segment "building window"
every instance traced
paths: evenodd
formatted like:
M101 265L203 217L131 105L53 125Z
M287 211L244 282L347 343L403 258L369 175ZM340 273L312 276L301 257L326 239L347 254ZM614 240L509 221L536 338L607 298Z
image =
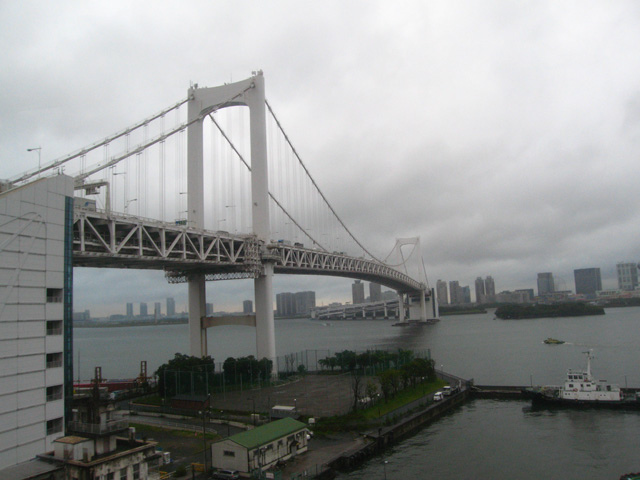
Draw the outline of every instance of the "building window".
M115 474L113 472L106 474L106 480L115 480Z
M62 335L63 329L63 321L61 320L57 320L53 321L47 321L46 323L47 335Z
M63 423L63 419L62 417L47 421L46 426L46 433L47 435L51 435L60 432L62 432Z
M62 399L63 395L63 386L61 385L57 385L55 386L47 387L46 392L46 400L49 401L53 401Z
M50 353L46 355L46 367L48 368L52 368L61 367L63 362L63 355L62 351L57 353Z
M128 478L128 469L127 467L120 469L120 480L127 480Z
M227 450L223 451L223 453L224 456L235 457L235 452L233 451L228 451Z
M63 299L63 289L59 288L47 288L46 291L47 298L46 299L47 303L62 303Z
M139 480L140 478L140 464L137 464L133 465L133 480Z

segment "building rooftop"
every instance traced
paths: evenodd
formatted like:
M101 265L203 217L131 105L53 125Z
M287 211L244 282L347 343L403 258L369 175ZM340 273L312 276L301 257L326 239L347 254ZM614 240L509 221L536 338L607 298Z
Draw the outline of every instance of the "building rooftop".
M54 442L70 444L76 444L88 441L90 439L88 439L84 437L69 435L69 436L62 437L55 440L54 441Z
M47 474L51 474L63 468L60 464L50 463L37 459L33 459L4 469L0 469L0 477L4 480L23 480L33 478L47 478Z
M287 418L275 421L248 431L242 432L232 436L227 439L247 448L250 449L266 444L270 443L279 438L296 432L307 427L304 423L298 421L291 418Z

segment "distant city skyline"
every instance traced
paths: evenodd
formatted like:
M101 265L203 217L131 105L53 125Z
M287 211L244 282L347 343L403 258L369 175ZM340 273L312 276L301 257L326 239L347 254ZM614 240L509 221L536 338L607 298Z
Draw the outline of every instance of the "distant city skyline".
M171 307L174 315L186 312L188 308L186 289L185 284L169 285L160 271L155 280L161 287L151 282L149 288L142 290L150 295L145 299L131 297L131 293L120 303L98 287L90 296L84 295L74 296L74 311L90 310L95 317L102 318L115 314L126 314L128 302L137 309L140 302L153 303L159 301L166 303L165 314L171 316ZM353 301L353 289L354 280L332 277L277 275L276 282L282 286L277 291L285 291L288 285L300 285L307 290L316 291L316 302L318 306L333 303L345 303ZM242 301L253 296L253 286L251 281L207 282L208 300L214 300L216 310L230 312L243 312ZM552 273L556 289L575 291L574 271L579 269L571 269L569 273L561 271ZM499 285L499 291L521 291L533 289L537 295L537 272L532 272L529 283L510 286L502 282L502 278L497 278ZM619 290L619 281L615 264L607 271L616 273L614 277L606 278L603 272L608 270L601 267L584 267L600 269L602 290ZM474 285L472 301L476 301L475 283L478 275L469 275L469 285ZM458 285L461 289L465 286L463 280L457 279ZM438 281L430 281L431 286L438 289ZM122 271L123 275L129 274L136 275L136 271ZM636 265L636 263L626 261L617 264ZM104 269L93 269L98 276ZM496 277L488 274L495 282ZM274 311L276 308L276 302L274 297ZM365 289L365 281L361 287ZM168 302L172 298L172 305ZM443 297L439 292L438 297Z

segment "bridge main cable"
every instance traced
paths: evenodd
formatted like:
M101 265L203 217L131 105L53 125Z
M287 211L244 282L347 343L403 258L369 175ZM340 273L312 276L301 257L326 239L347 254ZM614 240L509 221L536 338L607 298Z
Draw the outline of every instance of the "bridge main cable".
M279 201L275 197L272 192L268 192L269 196L290 220L313 242L326 252L328 250L322 245L298 223ZM221 134L250 173L252 171L251 167L244 158L220 126L211 113L208 115Z
M382 264L384 263L370 252L366 247L364 247L348 228L331 205L317 184L291 142L288 136L282 127L273 110L267 100L265 98L265 103L268 109L285 139L288 145L289 145L300 164L325 203L330 210L341 225L349 235L363 251L367 253L372 259Z
M164 116L168 113L179 108L187 102L188 98L180 101L174 105L159 112L151 117L147 118L140 122L124 130L80 150L60 159L55 160L51 163L43 167L32 172L23 174L22 176L12 181L12 183L21 183L43 172L60 166L76 158L83 156L92 151L98 148L106 145L146 125L155 120Z

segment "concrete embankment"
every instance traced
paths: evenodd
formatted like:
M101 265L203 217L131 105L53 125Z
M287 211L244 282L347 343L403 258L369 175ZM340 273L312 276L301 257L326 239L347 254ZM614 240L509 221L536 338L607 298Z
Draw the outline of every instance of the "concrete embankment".
M442 401L431 404L422 410L406 417L392 426L382 427L364 434L368 443L356 449L344 453L339 457L328 463L330 470L343 470L353 468L372 456L380 453L393 444L422 428L429 423L462 404L469 398L470 391L467 387L463 390L446 398Z
M414 433L454 409L460 406L470 399L479 398L506 399L517 400L526 398L522 393L524 386L479 386L473 385L472 381L468 381L444 374L438 374L452 384L463 386L461 391L444 399L443 401L430 404L420 411L404 418L392 426L384 427L365 433L368 443L345 452L339 457L334 459L328 463L327 476L334 470L347 470L355 467L367 459L382 452L387 448L405 437Z

